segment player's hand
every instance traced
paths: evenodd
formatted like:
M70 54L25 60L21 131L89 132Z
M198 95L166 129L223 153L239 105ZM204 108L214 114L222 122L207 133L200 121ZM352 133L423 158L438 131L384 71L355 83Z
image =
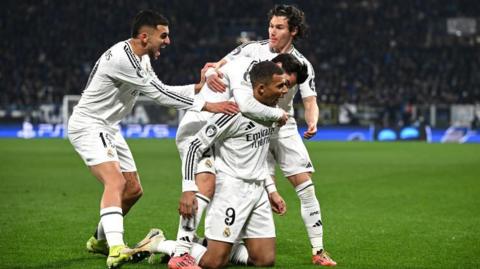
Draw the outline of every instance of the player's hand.
M216 66L215 63L211 63L209 62L204 65L205 66L201 69L200 78L200 82L196 84L195 85L195 93L197 94L201 90L204 85L206 81L206 73L209 68L213 68Z
M214 113L224 113L229 115L233 115L239 112L239 110L238 106L235 102L229 101L222 101L224 102L220 102L214 103L206 102L203 110Z
M225 92L226 88L226 85L222 82L223 75L220 71L216 70L216 73L213 74L207 77L206 82L210 89L215 92Z
M309 125L307 131L304 132L303 136L305 139L309 139L316 135L317 131L317 126L315 125Z
M209 68L214 68L216 67L216 63L208 62L207 62L201 70L201 82L204 82L205 83L207 77L206 73Z
M287 208L286 204L284 200L277 191L275 191L269 194L269 199L272 209L273 212L282 216L286 214Z
M183 192L180 198L179 205L179 214L186 218L190 218L194 217L198 207L197 202L195 195L195 192L191 191L185 191L187 192Z
M283 118L280 118L277 122L277 126L280 127L285 125L289 117L288 113L284 111L282 117Z

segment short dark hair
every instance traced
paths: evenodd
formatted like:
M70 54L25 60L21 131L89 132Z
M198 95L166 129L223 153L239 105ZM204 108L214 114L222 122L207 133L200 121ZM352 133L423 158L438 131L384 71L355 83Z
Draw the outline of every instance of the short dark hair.
M136 15L133 20L131 34L132 38L135 38L139 33L140 28L143 26L149 26L155 28L159 25L168 26L169 24L168 19L159 13L151 10L143 10L136 14Z
M298 38L303 38L307 36L308 26L306 22L304 12L299 9L293 5L285 5L275 5L273 9L268 12L268 16L269 22L273 16L283 16L287 18L290 31L297 29L297 33L294 37L294 40Z
M268 84L271 82L273 75L280 75L284 74L284 70L278 66L278 65L271 61L263 61L254 65L249 72L250 80L252 84L253 88L258 84L262 83L264 84Z
M307 65L300 62L296 57L291 54L287 53L281 53L283 54L279 54L274 58L271 61L275 63L281 63L282 67L285 71L285 72L290 74L292 73L296 73L297 77L297 84L301 84L306 81L306 80L308 76L308 69Z

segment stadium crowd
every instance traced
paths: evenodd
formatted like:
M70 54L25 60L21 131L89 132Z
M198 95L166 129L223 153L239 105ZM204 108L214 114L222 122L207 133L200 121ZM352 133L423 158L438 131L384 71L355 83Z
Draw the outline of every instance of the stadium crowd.
M2 1L2 14L0 24L4 37L0 43L0 110L32 110L42 104L60 104L64 94L80 94L96 58L115 40L127 39L126 33L130 27L127 18L131 18L138 10L149 8L159 10L170 19L172 43L158 62L152 62L162 81L173 84L183 84L197 79L200 69L205 62L218 60L236 45L241 32L245 32L251 39L265 39L266 13L275 1L213 1L206 5L200 1L189 0L177 1L129 0L73 1L15 1ZM446 19L454 17L474 17L480 15L480 6L474 1L422 1L418 0L400 1L377 1L373 0L353 1L295 1L306 13L310 27L309 38L296 45L310 61L316 70L316 85L319 104L342 104L346 102L381 107L397 107L407 104L447 104L480 102L480 37L476 35L457 36L447 34Z

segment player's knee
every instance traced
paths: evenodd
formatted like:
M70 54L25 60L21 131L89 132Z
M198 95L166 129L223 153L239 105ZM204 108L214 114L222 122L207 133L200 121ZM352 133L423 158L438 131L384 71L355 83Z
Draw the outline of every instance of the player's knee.
M129 200L133 200L135 201L139 199L143 194L143 189L140 183L136 181L134 182L133 182L126 187L124 194L125 199Z
M141 198L142 195L143 197L143 189L141 185L139 184L138 184L132 189L131 194L131 198L137 200Z
M271 252L266 252L268 253L263 253L260 255L251 255L249 258L249 262L255 266L260 267L270 267L274 266L275 262L275 253Z
M215 175L210 173L199 173L201 174L197 174L195 179L200 193L205 196L211 199L213 197L215 190Z
M203 195L209 198L210 199L212 199L215 192L215 183L211 184L213 185L209 185L202 187L204 188L199 189L199 192Z
M273 266L275 262L275 252L274 248L271 249L267 248L260 251L249 251L249 263L255 266L262 267L266 267Z
M225 267L228 263L229 256L229 252L228 249L221 247L217 247L213 246L210 250L209 248L202 257L199 265L203 268L207 268L214 269L221 268Z
M135 172L124 172L123 175L125 177L126 181L126 185L124 195L125 198L129 200L137 200L143 195L143 191L142 187L140 183L138 174Z
M201 261L200 264L202 268L216 269L225 267L227 265L228 261L228 256L221 258L218 257L209 259L205 259L206 257L204 256Z

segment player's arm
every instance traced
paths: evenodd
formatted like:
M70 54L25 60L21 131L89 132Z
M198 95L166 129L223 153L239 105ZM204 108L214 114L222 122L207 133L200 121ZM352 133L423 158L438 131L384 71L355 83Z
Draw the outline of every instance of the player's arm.
M222 72L219 69L228 62L226 61L228 60L223 59L213 64L213 66L208 68L206 72L206 81L211 90L215 92L223 92L226 90L226 86L223 82L222 80L223 76Z
M194 98L194 84L182 86L170 86L163 83L154 75L142 68L139 62L133 53L126 44L123 51L117 50L105 65L107 69L107 74L115 80L121 83L126 83L158 103L158 104L179 109L189 109L199 111L206 105L204 100Z
M179 214L186 218L190 218L194 216L197 206L195 197L195 193L198 192L198 188L195 182L196 167L204 152L223 136L228 135L229 130L233 129L233 126L240 114L234 115L220 114L216 114L206 124L194 137L194 138L188 147L188 151L182 161L182 174L183 178L182 183L182 193L179 204Z
M213 103L209 103L195 95L195 90L201 88L205 82L204 72L200 83L181 86L173 86L165 84L159 80L157 76L143 69L131 52L127 48L124 53L111 60L108 64L110 75L123 83L128 83L137 89L146 96L156 101L158 104L179 109L184 109L198 111L202 110L217 113L221 112L231 114L237 111L236 105L228 102Z
M207 70L207 85L213 90L219 92L225 92L226 86L221 79L223 75L219 70L220 67L233 60L239 57L253 57L254 53L257 48L257 42L249 42L239 46L236 48L215 64L215 68Z
M197 192L198 188L195 183L195 175L198 162L202 156L203 153L222 137L227 136L235 124L240 114L233 115L221 114L217 114L210 118L209 120L203 128L199 130L191 142L188 146L188 150L182 161L182 175L183 179L182 184L182 192L189 191Z
M263 121L278 122L280 126L284 125L288 119L288 114L283 109L264 105L254 98L252 89L247 87L239 87L237 88L232 88L233 97L238 105L240 111L247 117Z
M317 131L317 125L319 117L319 109L317 103L316 96L308 96L310 97L303 98L303 102L305 110L305 119L307 126L307 130L303 133L304 138L309 139L316 135Z
M304 138L309 139L316 135L317 131L317 126L319 118L319 110L316 98L317 94L316 93L314 80L315 78L315 73L312 65L308 61L306 62L308 69L308 76L305 82L299 85L300 94L301 94L303 102L305 113L304 115L307 126L307 130L303 134Z
M281 109L264 105L254 98L251 83L248 78L248 73L251 68L256 62L251 58L243 57L229 63L222 68L222 70L225 74L224 82L227 82L231 93L240 110L245 116L258 120L272 122L278 122L280 126L286 123L289 115Z
M265 188L268 194L269 199L272 209L272 211L280 215L284 215L286 213L287 209L286 203L277 190L274 178L273 176L269 176L265 181Z

